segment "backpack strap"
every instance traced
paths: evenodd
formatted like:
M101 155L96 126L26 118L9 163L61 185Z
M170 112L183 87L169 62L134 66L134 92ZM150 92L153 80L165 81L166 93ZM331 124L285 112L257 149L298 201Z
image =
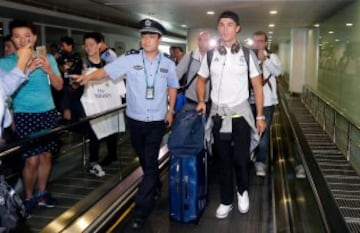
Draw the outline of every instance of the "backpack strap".
M195 78L196 76L196 75L192 78L188 84L187 85L187 81L189 77L189 70L194 59L193 58L193 50L190 54L190 57L189 62L187 67L187 71L185 76L185 80L183 81L185 84L182 88L184 92L185 94L185 92L191 84Z
M248 82L248 86L249 96L250 98L252 86L250 78L250 68L249 61L250 53L250 49L246 47L242 46L242 48L244 55L247 66L247 70Z
M210 49L212 50L208 50L207 53L207 62L209 70L210 72L210 68L214 52L214 49Z
M214 50L215 48L212 49L207 51L207 63L209 71L209 74L211 74L210 69L213 56L214 52ZM210 81L209 86L210 84L209 89L209 95L210 95L212 88L211 75L209 77L209 83ZM209 97L209 101L211 101L211 98Z
M267 78L263 81L263 85L264 87L267 83L269 86L270 90L272 90L272 86L270 82L270 79L272 74L270 73Z

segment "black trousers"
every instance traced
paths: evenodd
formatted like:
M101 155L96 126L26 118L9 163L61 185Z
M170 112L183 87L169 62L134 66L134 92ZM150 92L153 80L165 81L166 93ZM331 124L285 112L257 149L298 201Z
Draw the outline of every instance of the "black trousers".
M249 189L249 165L250 155L249 151L250 145L250 127L244 118L232 118L232 134L225 137L219 131L221 127L221 121L214 121L213 133L214 139L214 148L219 160L218 164L219 174L221 203L227 205L232 204L233 202L235 190L234 189L234 170L236 177L237 190L241 195L244 191Z
M164 121L143 122L128 118L128 124L130 132L132 145L139 157L141 167L144 173L143 178L140 184L138 193L135 200L136 205L134 211L134 216L137 217L146 218L152 211L155 205L154 195L159 184L160 186L158 163L158 157L160 146L165 130L165 125Z
M107 156L115 160L117 157L117 142L118 138L116 133L108 136L100 140L98 139L89 122L86 122L73 130L83 135L90 140L89 145L89 163L98 163L99 161L100 141L106 141L107 147ZM86 116L85 111L79 99L78 99L72 103L71 109L73 116L73 120L76 121Z

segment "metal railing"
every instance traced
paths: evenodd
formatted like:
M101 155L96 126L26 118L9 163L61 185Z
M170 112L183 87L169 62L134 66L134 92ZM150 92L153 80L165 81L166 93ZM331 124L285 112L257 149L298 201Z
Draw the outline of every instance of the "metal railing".
M308 86L305 86L302 96L302 101L307 108L329 136L346 158L357 171L360 175L360 126L352 120L346 113L339 110L337 106L328 99L324 97L317 91Z
M63 133L89 121L114 113L124 111L126 107L126 103L120 107L112 109L96 114L82 118L79 121L51 129L39 131L29 136L11 143L3 145L0 149L0 159L3 159L12 154L19 151L25 146L33 145L40 142L45 139L53 138ZM82 141L85 143L85 140Z

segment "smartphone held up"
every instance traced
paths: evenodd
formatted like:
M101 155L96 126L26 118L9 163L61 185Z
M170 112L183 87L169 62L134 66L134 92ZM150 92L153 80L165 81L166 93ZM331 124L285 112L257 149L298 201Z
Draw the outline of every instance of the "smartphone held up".
M46 46L42 45L43 46L37 46L36 49L36 55L39 56L47 56L47 53Z

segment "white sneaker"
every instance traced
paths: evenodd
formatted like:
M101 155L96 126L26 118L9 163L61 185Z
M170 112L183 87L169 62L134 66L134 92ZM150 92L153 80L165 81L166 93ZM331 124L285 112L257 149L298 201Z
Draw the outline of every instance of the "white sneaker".
M301 179L305 179L306 177L305 171L303 165L301 164L295 167L297 168L295 168L296 174L296 178Z
M89 167L88 172L92 174L93 174L98 177L102 177L105 176L105 173L100 165L96 163L96 164L93 165Z
M228 205L220 204L216 211L216 218L221 219L222 219L226 218L231 211L232 209L232 204Z
M238 199L238 208L241 214L242 213L247 213L249 210L249 198L247 190L246 192L245 190L241 196L240 193L237 193Z
M266 175L266 165L264 163L260 162L256 162L255 164L256 174L258 176L265 177Z

